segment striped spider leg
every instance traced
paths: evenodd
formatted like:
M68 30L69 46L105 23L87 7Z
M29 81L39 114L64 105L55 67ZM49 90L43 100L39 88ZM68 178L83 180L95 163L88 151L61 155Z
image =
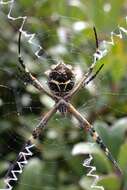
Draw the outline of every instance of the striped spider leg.
M112 162L116 169L116 173L119 175L123 174L122 173L121 169L120 168L115 160L109 150L104 143L99 135L95 130L93 126L80 114L69 102L68 104L68 111L78 120L82 127L84 129L88 131L93 139L100 147L104 152L110 161Z
M15 184L18 179L19 174L21 174L25 165L27 164L29 159L31 158L34 153L34 149L38 149L38 145L37 141L39 137L43 131L47 123L52 116L57 110L59 103L56 103L53 108L42 118L40 122L34 129L31 136L25 144L19 153L16 160L11 165L5 177L6 189L11 189L13 188Z
M75 87L66 97L66 98L70 98L76 93L80 90L80 88L84 87L85 86L95 78L100 71L104 65L104 64L101 65L95 73L96 74L91 75L92 72L95 66L98 59L99 59L99 55L102 53L99 51L99 43L97 35L96 29L94 26L93 29L95 38L96 46L96 51L94 55L95 59L93 63L88 69L87 74L86 72L82 78Z
M19 66L19 69L24 78L24 82L25 81L31 84L40 91L45 93L52 98L54 97L50 91L49 91L43 87L43 85L30 73L28 69L25 65L23 60L21 56L21 37L22 33L20 30L19 34L18 45L18 60L20 64L21 68ZM22 67L23 71L21 69Z

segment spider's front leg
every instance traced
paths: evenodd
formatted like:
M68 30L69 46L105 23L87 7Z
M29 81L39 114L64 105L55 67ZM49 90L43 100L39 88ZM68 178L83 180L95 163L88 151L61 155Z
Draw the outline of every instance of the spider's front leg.
M122 173L120 168L115 160L109 150L103 142L101 138L95 130L93 126L77 111L72 105L68 103L68 110L79 122L83 128L83 129L87 129L94 140L95 142L96 140L97 145L98 143L100 147L104 152L110 161L112 162L116 169L118 174L121 175Z
M31 84L40 91L44 92L49 96L52 98L54 98L54 97L49 91L45 89L41 83L31 74L25 65L23 60L21 56L21 50L20 52L21 46L21 36L22 32L20 30L19 34L18 45L18 60L20 64L21 68L19 66L19 69L22 75L23 80Z
M6 175L5 180L6 185L6 189L11 189L13 188L15 184L18 179L19 174L21 174L25 165L29 162L28 161L34 153L34 149L38 149L38 142L37 142L39 137L43 131L44 128L49 120L55 112L56 112L59 105L59 101L42 119L40 122L33 131L32 134L32 135L29 139L25 144L19 153L16 160L15 161L10 167Z
M96 29L97 28L93 27L94 35L95 35L96 47L96 51L94 55L94 61L90 67L88 69L87 73L84 74L84 75L72 91L67 95L66 96L65 98L69 98L69 99L75 94L77 93L75 92L78 92L80 88L84 87L95 78L100 71L104 65L103 63L93 75L92 72L96 64L97 60L100 60L98 59L102 58L101 52L100 52L99 48L99 44L97 34Z

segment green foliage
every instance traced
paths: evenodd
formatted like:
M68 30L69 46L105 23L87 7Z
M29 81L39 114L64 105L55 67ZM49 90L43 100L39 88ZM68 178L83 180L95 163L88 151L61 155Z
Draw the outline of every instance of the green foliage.
M127 87L127 78L126 74L127 70L127 34L122 32L124 38L114 37L114 46L107 44L108 53L98 62L94 71L103 63L104 67L100 74L88 88L83 89L73 97L72 103L93 125L104 141L117 161L123 172L122 177L117 175L112 165L97 145L92 148L87 142L93 142L89 135L78 128L77 122L70 116L63 118L57 113L50 121L40 141L40 150L35 157L30 160L19 180L15 188L17 190L41 189L46 190L91 190L90 186L94 179L86 176L88 171L82 164L84 160L84 155L72 155L72 149L81 142L84 143L85 159L90 152L94 158L91 164L97 167L96 173L101 177L98 184L104 186L105 190L127 190ZM41 59L37 59L35 52L36 47L27 43L28 38L22 37L22 46L21 50L24 58L24 62L32 73L44 84L47 79L44 73L57 60L63 60L67 64L71 64L78 76L86 71L93 61L93 53L95 53L95 41L92 27L95 25L97 29L100 45L103 48L102 40L110 41L110 35L112 31L118 34L118 25L126 28L125 16L126 10L126 1L116 0L107 1L101 0L82 0L78 1L50 0L39 1L27 0L20 0L15 2L14 8L12 12L12 16L29 16L25 24L24 29L31 33L36 33L35 42L43 47L48 56L43 54ZM0 189L4 184L3 180L9 166L10 162L14 161L23 144L30 136L33 129L38 123L41 117L51 108L53 103L51 99L42 93L42 95L30 85L23 82L20 77L20 73L17 66L17 48L18 30L21 25L21 20L12 21L6 18L10 7L5 5L0 5L0 103Z

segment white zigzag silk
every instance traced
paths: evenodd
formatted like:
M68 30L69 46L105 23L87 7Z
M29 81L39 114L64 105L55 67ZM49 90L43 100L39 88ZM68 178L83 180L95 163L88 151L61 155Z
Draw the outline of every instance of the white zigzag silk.
M4 181L5 181L6 187L5 189L0 189L1 190L11 190L13 189L13 185L11 185L11 182L15 181L19 180L18 179L17 175L22 173L23 171L24 166L28 163L28 158L30 158L33 154L31 150L29 149L33 149L31 148L35 147L35 144L31 144L33 145L27 145L23 150L25 151L21 151L18 156L19 160L18 158L18 162L17 160L15 164L14 165L19 169L14 169L13 171L13 168L10 170L9 175L11 174L11 177L7 177ZM21 158L21 162L20 160Z
M96 173L95 175L96 167L91 165L91 161L93 160L93 156L90 154L94 153L93 149L94 150L96 151L96 147L94 147L94 144L96 143L81 143L83 142L76 144L72 150L72 155L88 155L88 158L83 161L83 166L87 168L88 170L87 174L85 175L92 178L93 179L91 183L93 184L90 185L90 189L95 188L93 189L97 189L104 190L104 187L102 186L97 185L97 181L98 182L100 178Z
M11 16L13 8L15 1L15 0L6 1L0 0L0 4L2 5L6 5L10 4L10 8L7 17L8 15L8 19L15 21L16 20L22 20L21 25L19 29L19 30L25 37L29 38L28 42L36 47L37 49L35 53L35 55L39 58L41 58L41 56L39 56L39 52L43 49L43 51L46 55L47 54L42 47L38 44L34 42L35 37L35 33L31 34L28 34L27 31L23 30L24 25L27 19L27 16L21 16L15 17Z
M97 183L98 182L100 177L96 174L92 172L95 172L96 171L96 167L91 165L90 165L92 160L93 160L92 154L91 156L89 153L89 159L88 157L85 161L84 159L83 167L84 166L89 169L89 171L86 175L89 177L93 177L94 179L92 183L91 188L97 189L104 190L104 187L102 186L98 186Z

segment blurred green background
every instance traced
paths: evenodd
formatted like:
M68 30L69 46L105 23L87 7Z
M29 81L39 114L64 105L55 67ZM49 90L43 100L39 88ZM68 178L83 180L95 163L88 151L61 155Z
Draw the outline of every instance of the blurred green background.
M27 42L28 39L23 36L22 41L22 53L25 63L31 72L41 81L46 85L46 77L44 73L53 64L62 59L66 64L71 64L74 68L77 78L87 71L87 69L93 61L93 54L95 51L95 41L92 27L95 25L97 29L100 45L103 49L103 40L110 41L111 33L113 31L117 34L119 34L118 26L127 28L126 24L127 0L88 0L52 0L19 0L14 3L12 14L13 17L24 16L29 16L24 26L24 30L26 30L30 33L37 33L34 42L41 45L43 49L40 53L42 59L38 59L35 55L36 47ZM104 62L104 67L96 79L85 89L80 90L73 98L72 103L94 126L110 150L120 166L123 172L123 177L117 176L111 163L102 152L98 146L94 145L95 149L92 150L94 159L91 164L97 167L96 173L101 177L97 185L103 185L105 190L127 190L127 92L126 88L127 84L127 38L126 33L121 32L122 38L118 36L114 36L114 45L108 45L108 54L99 61L94 71ZM21 20L12 21L7 18L9 10L9 5L0 5L0 188L4 187L3 179L10 165L15 159L24 142L28 139L31 134L32 130L38 123L42 115L46 113L51 108L53 104L52 100L44 94L40 94L35 88L30 85L23 82L17 67L18 63L17 58L17 48L18 30L21 25ZM88 158L91 148L87 142L93 142L89 135L84 133L79 127L78 123L71 116L63 118L57 113L50 121L41 140L40 147L40 151L29 162L14 189L19 190L57 190L90 190L93 179L85 176L88 170L82 166L84 158ZM88 149L86 155L72 155L73 148L81 142Z

